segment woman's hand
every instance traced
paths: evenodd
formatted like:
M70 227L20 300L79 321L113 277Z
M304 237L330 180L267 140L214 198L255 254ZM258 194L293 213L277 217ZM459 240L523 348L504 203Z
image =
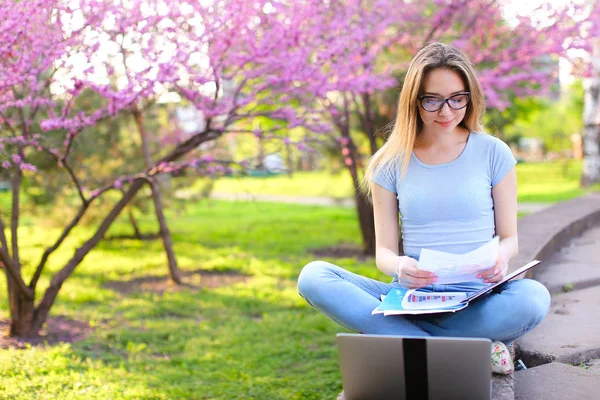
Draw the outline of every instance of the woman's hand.
M398 259L397 265L398 281L404 287L412 289L424 287L432 284L437 281L437 277L434 273L427 271L417 269L418 263L414 258L403 256Z
M504 278L507 273L508 269L508 257L501 252L499 252L497 257L496 264L492 267L484 271L477 275L477 278L482 278L484 283L496 283L500 281Z

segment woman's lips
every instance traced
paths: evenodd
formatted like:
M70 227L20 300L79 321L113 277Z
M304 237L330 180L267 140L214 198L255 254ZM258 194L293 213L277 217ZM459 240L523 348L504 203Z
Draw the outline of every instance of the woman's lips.
M434 121L438 124L443 127L447 127L450 126L453 121L454 120L451 120L447 121Z

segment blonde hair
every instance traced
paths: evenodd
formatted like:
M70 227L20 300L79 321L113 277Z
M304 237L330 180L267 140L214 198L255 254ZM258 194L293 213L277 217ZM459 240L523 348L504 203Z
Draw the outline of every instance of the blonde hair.
M434 42L421 49L412 60L408 69L399 98L395 122L386 143L372 156L366 168L361 187L365 194L370 194L370 180L374 173L393 164L400 164L402 174L404 174L408 166L417 136L422 128L422 122L419 114L418 103L418 98L426 74L433 70L442 68L449 69L458 73L466 87L466 91L471 93L471 100L467 107L464 118L459 125L471 131L484 132L481 120L485 111L485 98L475 70L470 61L457 49L446 44Z

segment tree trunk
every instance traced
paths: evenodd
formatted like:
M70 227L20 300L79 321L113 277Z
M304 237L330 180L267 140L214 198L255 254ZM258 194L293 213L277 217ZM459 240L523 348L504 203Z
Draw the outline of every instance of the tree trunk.
M344 156L344 163L349 171L352 179L355 197L355 201L363 243L363 250L365 255L375 255L375 236L373 208L371 202L361 193L360 186L360 178L358 174L358 168L357 164L358 156L358 152L357 148L349 134L349 129L342 128L342 135L343 139L342 144L342 153Z
M175 254L173 250L173 246L170 232L164 213L159 186L158 182L154 178L151 182L152 191L152 195L155 207L156 216L160 226L160 230L159 234L163 242L163 244L167 257L169 272L169 276L172 281L177 284L181 284L182 282L180 270L178 268Z
M359 215L359 219L365 247L370 250L366 254L375 254L375 242L374 221L373 208L370 200L364 197L357 188L360 187L355 184L355 198ZM371 155L374 155L378 149L376 141L376 135L377 131L376 124L376 119L371 98L369 94L363 94L361 98L364 112L360 117L363 132L369 141ZM399 255L403 255L403 243L401 229L400 230L398 241L398 247ZM357 174L351 172L353 177ZM367 213L371 216L364 215L363 214ZM353 144L352 149L356 149ZM372 245L372 252L370 249Z
M15 168L15 172L12 181L12 202L11 225L11 236L12 254L12 258L19 268L20 271L20 259L18 239L19 216L20 196L20 188L22 181L22 172L19 168Z
M581 182L583 186L589 186L600 181L600 38L594 38L592 42L593 48L592 60L593 70L592 76L584 80L585 94L584 113L583 117L584 123L583 148L583 172Z
M172 241L169 228L164 213L161 196L160 187L155 179L151 179L151 188L155 211L160 228L159 234L163 243L167 257L169 276L174 283L181 284L181 274L178 267L176 258L173 250ZM143 118L141 112L134 105L132 112L141 138L146 167L151 168L153 164L145 130L143 124Z
M375 243L374 217L373 212L373 206L367 197L362 194L359 190L355 189L355 200L363 242L363 249L365 254L368 255L374 256L376 248Z
M34 299L29 299L23 295L22 291L20 291L15 281L5 268L7 282L9 306L11 318L8 335L27 338L37 336L37 330L32 329L32 324L34 313Z
M257 162L257 168L260 170L264 170L265 147L264 140L264 136L262 132L257 136L258 149Z
M371 155L375 154L378 149L376 142L376 135L375 116L371 101L370 95L366 92L362 97L364 111L364 115L362 119L363 131L368 138L370 147Z
M9 272L8 267L4 269L6 274L8 297L10 315L9 336L30 337L36 336L37 332L31 330L34 310L34 297L28 299L19 287L16 280ZM21 271L18 238L20 191L22 179L22 171L17 167L12 180L12 204L11 227L11 236L12 258L16 272L20 275ZM3 246L8 245L3 239ZM0 224L3 230L5 225Z
M294 168L292 154L291 145L290 143L286 143L286 151L287 165L287 169L288 167L287 173L289 177L292 177Z

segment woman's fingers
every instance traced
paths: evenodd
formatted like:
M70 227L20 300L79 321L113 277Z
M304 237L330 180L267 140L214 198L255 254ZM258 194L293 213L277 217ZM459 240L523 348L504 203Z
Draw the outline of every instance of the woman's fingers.
M496 283L500 281L504 278L505 274L505 269L503 269L498 272L498 273L491 277L483 281L486 283Z
M483 279L483 283L494 283L498 282L504 278L506 268L502 268L497 265L484 271L477 275L477 277Z
M421 270L414 268L408 268L404 270L401 279L401 284L406 287L413 288L418 288L427 286L435 282L437 278L434 273L427 271Z
M481 272L477 275L477 278L486 279L492 278L492 277L496 275L500 272L500 268L496 267L498 266L494 266Z
M406 274L412 276L416 278L430 278L435 277L435 274L429 271L421 270L420 270L416 268L410 268L406 270Z

